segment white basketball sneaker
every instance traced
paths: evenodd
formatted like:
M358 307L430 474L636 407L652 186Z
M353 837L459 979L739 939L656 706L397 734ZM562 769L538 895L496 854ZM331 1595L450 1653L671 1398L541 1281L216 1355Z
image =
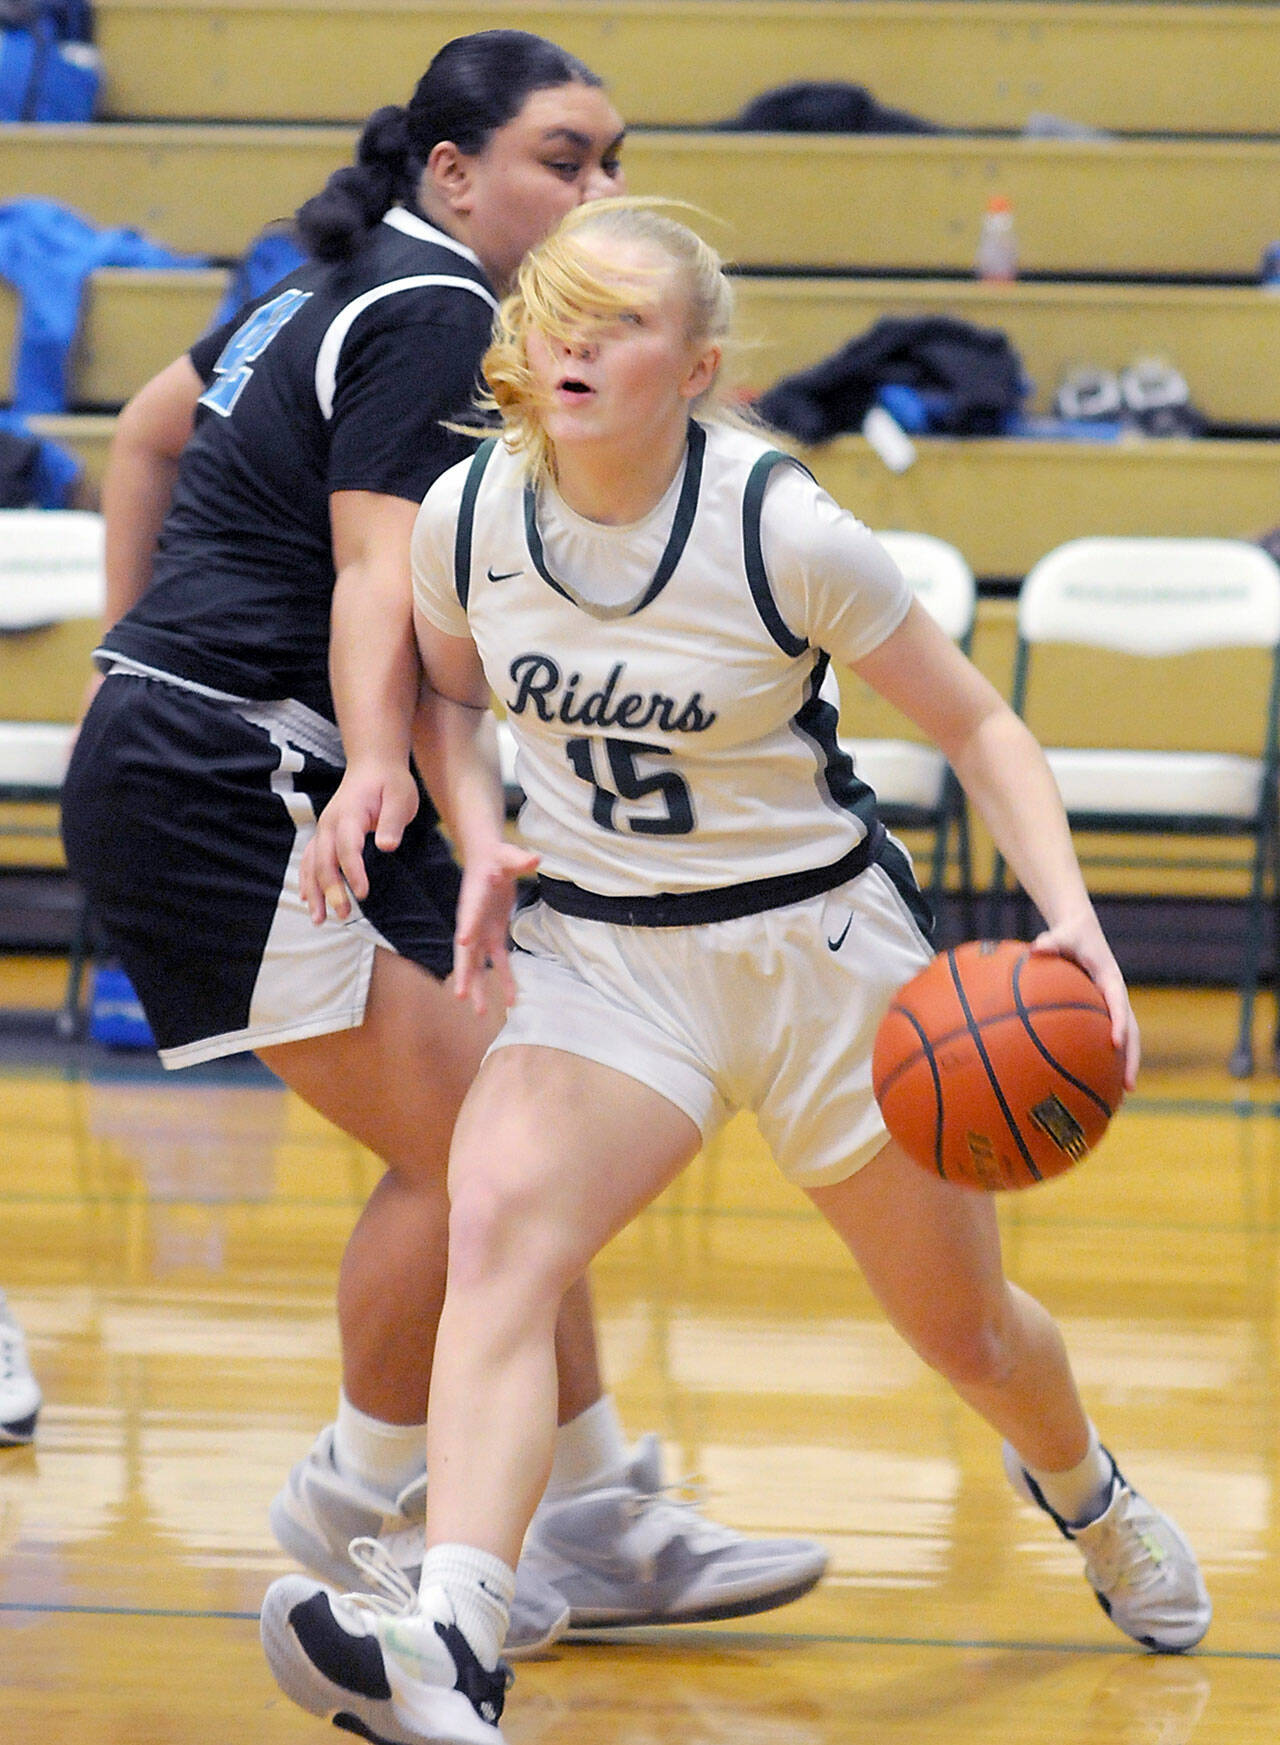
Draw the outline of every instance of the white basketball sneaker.
M303 1709L377 1745L504 1745L499 1725L511 1673L503 1660L492 1671L482 1666L456 1623L451 1603L442 1587L420 1598L376 1540L355 1540L352 1554L375 1592L342 1594L301 1574L282 1577L268 1588L261 1608L260 1631L265 1654L281 1691Z
M1049 1515L1064 1536L1078 1546L1084 1558L1086 1576L1102 1608L1120 1629L1143 1645L1163 1653L1182 1652L1196 1645L1207 1632L1213 1609L1193 1551L1175 1524L1127 1484L1107 1449L1103 1451L1112 1468L1110 1495L1102 1514L1084 1526L1071 1526L1054 1511L1007 1442L1003 1449L1004 1470L1017 1494Z
M41 1390L31 1371L24 1334L10 1312L4 1295L0 1291L0 1446L27 1444L33 1440L42 1397Z

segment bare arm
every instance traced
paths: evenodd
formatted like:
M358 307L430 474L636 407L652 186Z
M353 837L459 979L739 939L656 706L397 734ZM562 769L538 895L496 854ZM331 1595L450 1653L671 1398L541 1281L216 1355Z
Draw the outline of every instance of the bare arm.
M478 1011L485 1008L485 965L493 964L508 1005L516 995L507 953L507 932L518 880L535 871L537 857L505 841L505 806L495 723L490 706L489 689L477 650L470 639L443 635L415 612L415 628L425 674L418 760L426 783L450 832L465 870L455 933L455 987L460 999L470 995Z
M420 770L460 854L487 851L504 832L505 812L496 730L490 706L489 690L477 650L470 639L444 635L415 611L414 626L423 669L422 701L415 744Z
M155 376L126 405L118 416L112 438L102 490L106 545L106 591L105 628L109 628L141 598L150 584L155 547L170 502L180 456L192 430L195 408L204 384L186 355Z
M369 891L363 857L366 836L372 832L381 851L395 849L419 804L408 758L421 672L412 630L409 546L417 505L409 500L376 493L351 491L335 493L329 502L336 578L331 612L330 676L347 765L341 785L325 810L320 833L310 846L301 869L301 890L315 921L323 921L327 904L342 919L351 913L348 889L360 900Z
M362 851L367 831L375 828L379 847L394 848L413 810L398 812L389 786L406 774L410 728L420 769L465 869L455 931L454 991L483 1012L486 1001L486 967L493 965L508 1004L515 996L507 949L507 930L518 880L535 870L536 857L506 842L503 786L488 688L477 651L470 639L441 635L418 614L412 666L412 691L422 674L420 701L415 720L408 678L399 659L371 660L368 648L344 657L343 695L336 697L348 756L348 772L323 813L301 864L302 893L314 920L320 924L329 910L342 919L351 912L346 886L360 899L368 890ZM369 608L354 611L355 575L351 619L342 632L355 651ZM335 695L339 690L336 668L339 626L334 612ZM388 626L383 655L394 653Z
M1119 968L1106 941L1085 886L1058 791L1041 748L1022 720L916 602L891 637L856 664L858 674L920 727L945 754L1003 854L1046 921L1047 929L1035 942L1036 948L1059 951L1076 959L1096 980L1112 1014L1114 1039L1126 1051L1126 1082L1132 1087L1138 1066L1138 1033Z
M108 630L140 600L150 585L155 548L171 499L179 458L192 430L195 406L204 386L188 357L181 357L152 379L124 406L115 423L102 487L101 506L105 521L105 596L103 630ZM102 675L94 671L85 687L82 716L101 683Z

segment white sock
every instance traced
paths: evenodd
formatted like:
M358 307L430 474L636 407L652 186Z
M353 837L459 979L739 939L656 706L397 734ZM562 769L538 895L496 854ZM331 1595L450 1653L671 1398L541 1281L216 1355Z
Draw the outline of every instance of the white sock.
M546 1489L547 1496L560 1495L597 1486L620 1477L628 1463L630 1452L614 1402L608 1394L604 1396L557 1430L552 1468Z
M496 1666L507 1629L516 1580L514 1571L496 1556L466 1544L446 1543L431 1546L425 1554L418 1591L430 1616L429 1589L443 1587L453 1607L456 1623L483 1667L491 1671Z
M375 1419L362 1412L341 1391L335 1425L333 1451L338 1472L393 1501L407 1485L425 1471L426 1425L401 1426Z
M1045 1471L1023 1464L1051 1507L1069 1526L1080 1527L1089 1524L1104 1511L1110 1496L1112 1465L1100 1446L1096 1430L1091 1424L1089 1448L1084 1458L1073 1468L1057 1472Z

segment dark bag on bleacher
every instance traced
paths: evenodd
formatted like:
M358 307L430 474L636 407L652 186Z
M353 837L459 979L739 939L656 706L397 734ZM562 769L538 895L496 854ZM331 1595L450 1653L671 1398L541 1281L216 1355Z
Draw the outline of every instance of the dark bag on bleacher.
M886 387L911 390L927 413L926 423L915 427L947 435L999 435L1018 412L1027 388L1020 357L1005 334L946 316L882 317L867 331L812 368L781 380L760 397L756 409L772 426L809 444L860 430L867 413Z
M83 465L71 451L30 431L21 417L10 410L0 412L0 509L42 508L59 509L73 506L83 474Z
M734 118L720 124L723 130L804 133L938 134L947 130L937 123L880 102L866 87L841 81L820 81L802 80L776 87L752 98Z
M35 438L0 429L0 509L22 508L31 506L36 500L37 489L36 480L40 457L39 443Z
M41 122L87 122L93 118L101 77L100 58L92 45L93 13L89 0L0 0L0 121Z

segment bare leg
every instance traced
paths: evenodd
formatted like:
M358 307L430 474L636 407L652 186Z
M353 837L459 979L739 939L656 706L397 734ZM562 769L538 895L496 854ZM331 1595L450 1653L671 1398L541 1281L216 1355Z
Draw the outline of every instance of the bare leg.
M557 1392L553 1332L561 1300L601 1247L678 1174L699 1148L699 1131L682 1111L624 1074L558 1050L509 1046L487 1059L458 1121L451 1164L453 1203L449 1284L441 1323L428 1419L428 1546L453 1541L489 1551L513 1567L551 1465Z
M1085 1458L1090 1432L1060 1333L1044 1307L1004 1278L994 1206L988 1195L952 1185L920 1169L891 1142L872 1162L841 1184L809 1190L811 1199L849 1248L893 1324L923 1359L949 1380L959 1394L1034 1467L1063 1471Z
M558 1387L558 1425L568 1424L600 1399L605 1391L600 1371L593 1304L588 1278L584 1275L570 1287L563 1300L556 1325L555 1346Z
M1112 1621L1137 1642L1171 1653L1196 1645L1208 1627L1213 1609L1192 1550L1174 1523L1121 1480L1112 1461L1091 1447L1090 1433L1060 1333L1045 1309L1003 1277L994 1205L988 1195L954 1186L921 1170L891 1144L865 1169L838 1186L811 1190L811 1197L854 1253L891 1319L913 1346L1014 1449L1024 1470L1035 1469L1040 1489L1028 1492L1010 1470L1015 1489L1047 1507L1060 1522L1072 1505L1054 1498L1050 1478L1069 1484L1100 1481L1086 1514L1070 1517L1088 1523L1070 1529L1085 1556L1085 1574Z
M345 1392L355 1407L384 1423L411 1425L424 1422L435 1338L445 1287L449 1211L446 1178L448 1150L456 1115L499 1020L479 1017L418 966L387 951L376 952L365 1018L360 1027L259 1051L264 1062L304 1101L379 1157L388 1167L360 1215L343 1256L337 1291ZM601 1396L590 1292L584 1278L569 1290L557 1334L557 1356L561 1369L559 1422L567 1422Z

